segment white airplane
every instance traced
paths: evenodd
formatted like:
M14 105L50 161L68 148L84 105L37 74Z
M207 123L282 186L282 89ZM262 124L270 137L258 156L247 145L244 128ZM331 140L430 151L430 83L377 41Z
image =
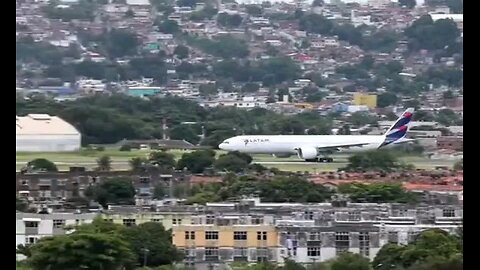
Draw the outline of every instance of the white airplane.
M251 154L271 154L277 157L288 157L295 155L308 162L333 162L333 158L327 156L334 151L353 151L351 152L379 149L388 146L401 144L414 140L405 138L413 113L414 108L408 108L392 126L388 130L384 135L245 135L233 137L225 140L219 145L220 149L228 151L236 151Z

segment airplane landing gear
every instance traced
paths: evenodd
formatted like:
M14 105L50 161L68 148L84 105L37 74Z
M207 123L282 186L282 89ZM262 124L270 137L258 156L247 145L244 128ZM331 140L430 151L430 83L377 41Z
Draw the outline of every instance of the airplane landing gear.
M318 162L328 163L332 163L333 162L333 158L329 157L321 157L323 158L318 158Z
M329 157L318 157L314 159L305 159L306 162L316 162L325 163L329 163L333 162L333 158Z

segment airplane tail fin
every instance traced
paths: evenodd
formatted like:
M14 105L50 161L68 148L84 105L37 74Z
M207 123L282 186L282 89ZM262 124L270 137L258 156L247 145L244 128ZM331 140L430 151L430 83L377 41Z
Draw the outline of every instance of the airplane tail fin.
M408 108L399 118L388 130L385 134L384 136L385 136L384 142L379 146L382 147L393 143L400 142L404 142L409 141L411 140L405 140L404 138L408 130L408 124L410 123L414 110L414 108Z

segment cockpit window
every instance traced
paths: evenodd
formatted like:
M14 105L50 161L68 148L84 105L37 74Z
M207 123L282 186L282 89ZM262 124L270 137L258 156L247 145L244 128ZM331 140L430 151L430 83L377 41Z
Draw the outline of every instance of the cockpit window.
M224 141L223 144L229 144L229 142L228 141Z

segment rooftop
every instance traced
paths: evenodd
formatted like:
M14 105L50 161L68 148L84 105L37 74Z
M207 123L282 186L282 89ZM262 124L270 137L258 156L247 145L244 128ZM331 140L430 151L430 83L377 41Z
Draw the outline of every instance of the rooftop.
M51 116L47 114L30 114L26 116L16 116L16 135L78 135L80 134L78 130L70 124L62 119L56 116Z

